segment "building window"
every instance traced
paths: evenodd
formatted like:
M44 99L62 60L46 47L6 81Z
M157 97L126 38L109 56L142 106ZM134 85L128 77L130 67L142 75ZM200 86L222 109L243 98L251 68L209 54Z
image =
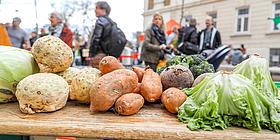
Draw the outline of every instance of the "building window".
M271 48L270 51L270 66L280 66L280 48Z
M236 32L242 33L243 32L248 32L249 30L249 8L241 8L237 10L237 17Z
M273 6L273 14L274 20L272 21L273 23L273 30L280 30L280 26L279 19L278 20L274 18L280 18L280 3L274 3Z
M213 21L214 28L215 27L217 27L217 12L210 12L209 11L208 16L212 17Z
M171 1L169 0L164 0L164 6L169 6Z
M154 0L148 0L148 10L150 10L154 8Z

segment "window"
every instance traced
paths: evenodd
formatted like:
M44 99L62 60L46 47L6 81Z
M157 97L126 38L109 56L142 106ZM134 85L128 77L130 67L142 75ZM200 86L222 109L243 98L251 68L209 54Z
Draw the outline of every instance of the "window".
M236 32L242 33L244 32L248 32L249 30L249 8L241 8L237 10L237 15L236 28Z
M150 10L154 8L154 0L148 0L148 10Z
M164 0L164 6L169 6L171 1L169 0Z
M275 18L279 17L280 19L280 3L274 3L273 6L273 17ZM275 23L273 19L272 21L273 25L273 30L280 30L279 26L280 27L280 25L277 25L280 24L277 20Z
M209 11L208 16L211 16L213 20L213 23L214 27L217 27L217 12L210 12Z
M280 66L280 49L278 48L271 48L270 51L270 66Z

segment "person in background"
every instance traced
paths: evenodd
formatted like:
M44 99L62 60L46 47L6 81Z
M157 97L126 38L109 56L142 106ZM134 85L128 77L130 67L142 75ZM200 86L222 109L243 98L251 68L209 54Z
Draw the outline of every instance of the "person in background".
M233 49L233 50L230 55L231 60L231 64L234 66L240 63L244 60L243 55L243 54L240 48L236 49Z
M198 32L196 27L197 23L195 18L191 18L189 22L189 26L184 26L181 30L180 28L180 33L177 41L181 43L180 44L178 43L178 47L177 49L181 51L183 53L187 55L190 55L199 53L200 50L198 48L198 36L199 38Z
M164 26L163 17L161 14L157 13L153 15L152 23L151 27L146 30L145 33L145 37L143 45L142 55L142 59L145 63L146 66L150 66L155 72L159 61L162 54L162 50L166 48L166 38L164 30Z
M49 35L55 36L60 38L63 41L71 48L73 48L72 44L73 40L73 34L69 27L65 24L63 23L62 19L62 15L60 13L56 12L52 12L50 15L49 19L51 23L51 26L49 28Z
M92 59L92 67L97 68L98 68L99 63L103 57L107 56L109 52L108 51L107 52L104 44L110 43L110 40L106 40L105 36L109 35L112 30L111 20L109 17L110 11L111 13L111 8L109 4L107 2L103 1L99 1L95 4L96 6L95 12L97 19L94 26L93 32L90 38L89 43L89 57L93 58Z
M206 28L199 33L199 49L202 50L213 50L219 47L222 43L220 32L213 26L213 21L212 17L208 16L205 21L206 27Z
M27 49L27 50L31 48L30 45L28 35L22 28L20 28L21 19L18 17L14 17L16 18L13 18L12 26L8 26L6 27L7 29L8 34L13 46L18 48Z
M37 32L33 31L32 33L31 31L31 38L29 39L31 47L32 47L34 43L37 39Z
M240 49L243 55L243 58L244 60L249 58L249 54L248 56L247 51L245 47L244 48L244 44L241 44L241 48Z
M0 45L7 46L12 46L12 44L8 35L6 28L4 24L0 23Z
M42 28L40 30L40 36L38 37L42 37L47 35L45 30L46 29Z

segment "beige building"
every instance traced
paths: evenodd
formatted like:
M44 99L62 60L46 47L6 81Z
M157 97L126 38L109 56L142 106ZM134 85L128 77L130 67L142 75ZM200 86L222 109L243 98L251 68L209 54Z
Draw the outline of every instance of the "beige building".
M149 27L152 21L152 16L155 12L159 12L163 15L165 22L170 19L174 19L180 22L181 16L186 17L193 17L197 19L198 23L198 29L202 29L205 27L204 22L205 17L208 15L212 16L219 31L221 32L223 44L231 44L235 47L239 47L242 43L247 49L249 54L257 53L268 59L273 66L277 65L280 66L280 31L272 20L268 20L268 18L280 17L280 0L184 0L184 4L182 4L182 0L145 0L145 9L143 14L144 18L144 27L145 29ZM184 18L182 23L183 25L185 20Z

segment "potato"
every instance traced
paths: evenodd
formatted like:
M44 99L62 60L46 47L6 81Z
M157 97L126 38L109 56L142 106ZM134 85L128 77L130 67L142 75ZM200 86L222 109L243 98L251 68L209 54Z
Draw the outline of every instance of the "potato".
M107 56L103 58L102 59L99 64L99 69L103 75L107 73L111 72L118 69L124 69L124 67L119 61L119 60L112 56Z
M212 73L206 73L199 75L194 81L192 87L194 87L199 84L199 83L205 79L205 77L206 77Z
M167 110L171 113L177 113L179 108L185 101L187 97L185 93L180 90L176 88L172 88L174 87L170 88L166 90L162 93L161 101L164 105Z
M73 78L77 76L81 71L80 69L72 67L71 67L66 70L57 74L66 80L69 86L71 86L71 85Z
M99 64L102 59L102 58L106 57L106 54L102 53L100 53L96 55L92 58L92 63L91 64L93 68L95 68L99 69Z
M112 107L117 99L122 95L128 93L132 93L136 88L138 84L138 79L137 75L133 71L125 69L119 69L104 75L100 77L92 87L90 91L90 95L91 101L90 110L93 112L102 112L106 111Z
M90 92L91 88L95 83L99 77L100 77L101 73L98 69L94 68L85 68L81 70L75 78L74 76L72 83L70 87L70 98L71 100L75 100L79 101L83 103L90 103Z
M141 93L145 99L146 101L151 102L155 102L160 99L162 92L162 86L160 76L151 69L147 69L144 74L142 81L141 87L140 89Z
M72 63L73 59L73 53L71 48L59 38L52 36L45 36L36 40L32 47L31 51L40 69L40 72L55 73L64 71L69 68Z
M145 70L139 67L134 66L133 65L132 70L137 74L138 78L139 81L137 81L141 83L142 81Z
M189 87L188 88L192 86L194 79L194 78L191 72L187 67L180 65L174 65L176 66L171 66L169 67L164 71L160 74L162 84L165 90L171 87L175 87L181 89L185 88Z
M55 74L49 73L36 73L38 74L31 75L25 78L17 84L16 96L19 102L19 106L21 111L28 114L33 114L37 112L50 112L58 110L64 107L68 98L69 94L69 86L65 80L61 77Z
M137 87L134 89L133 93L137 93L140 94L141 92L141 83L138 83Z
M124 95L123 95L119 98L117 100L115 104L115 109L118 114L123 115L131 115L135 114L143 107L144 103L144 98L139 94L133 93L129 93Z

